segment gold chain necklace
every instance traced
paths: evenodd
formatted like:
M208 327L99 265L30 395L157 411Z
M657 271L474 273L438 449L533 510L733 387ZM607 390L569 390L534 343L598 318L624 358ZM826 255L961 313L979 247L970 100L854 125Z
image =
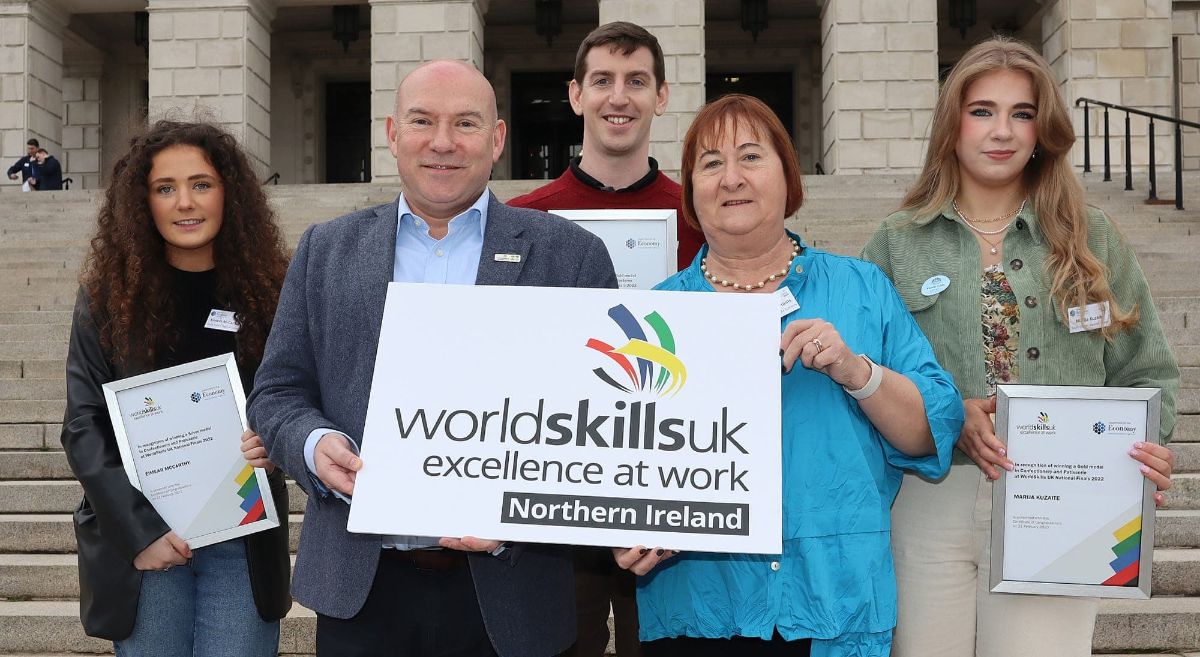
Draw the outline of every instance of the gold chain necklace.
M997 217L986 219L968 219L957 205L956 198L952 203L953 208L965 222L976 224L983 224L994 223L1006 220L1019 214L1024 208L1026 204L1026 199L1014 210Z
M786 277L791 266L791 263L800 251L800 247L796 240L789 238L793 248L791 255L782 270L756 283L741 284L723 279L719 279L713 274L707 270L707 254L701 261L701 270L709 281L715 285L726 287L741 291L750 291L763 288L769 282L773 282L779 279Z

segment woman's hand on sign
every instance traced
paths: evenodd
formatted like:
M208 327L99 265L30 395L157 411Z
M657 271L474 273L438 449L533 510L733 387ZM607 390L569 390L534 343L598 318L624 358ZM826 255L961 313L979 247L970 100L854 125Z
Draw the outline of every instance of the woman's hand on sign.
M676 555L678 551L661 548L651 549L640 545L630 548L612 548L615 561L622 569L628 570L637 575L645 575L660 563Z
M274 463L269 460L266 449L259 435L252 430L246 430L242 436L241 450L244 458L249 464L256 468L264 468L268 474L273 472L275 468Z
M996 397L985 399L964 399L965 421L956 447L973 460L989 480L999 479L1000 473L997 467L1011 471L1015 465L1007 457L1005 446L995 435L995 429L991 415L996 411Z

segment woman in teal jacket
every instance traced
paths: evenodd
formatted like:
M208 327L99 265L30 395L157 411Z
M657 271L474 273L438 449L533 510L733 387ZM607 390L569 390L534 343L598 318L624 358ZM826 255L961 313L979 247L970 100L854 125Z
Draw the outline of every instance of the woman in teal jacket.
M619 564L641 574L638 595L641 636L646 657L666 655L793 655L887 657L896 616L894 580L889 541L889 510L905 468L935 477L945 473L964 413L954 385L885 276L872 264L811 249L784 229L784 218L801 206L800 171L790 139L774 114L760 101L744 96L726 96L702 108L685 138L682 171L685 220L704 231L707 243L690 267L662 283L658 289L726 293L776 293L790 302L781 311L782 405L783 554L775 555L685 553L659 564L669 553L640 547L615 551ZM755 394L752 381L729 394Z
M924 170L898 212L885 221L863 252L889 275L965 398L966 421L950 473L944 478L906 476L892 513L900 609L893 657L1089 657L1097 605L1094 599L990 593L989 588L991 482L1012 465L994 431L995 385L1009 383L1162 388L1161 437L1166 440L1172 431L1179 372L1161 329L1147 283L1132 250L1106 216L1084 205L1083 191L1069 161L1076 134L1052 73L1044 60L1025 44L997 37L973 47L950 72L938 102ZM1132 443L1130 467L1137 467L1162 490L1169 488L1173 457L1163 445ZM1066 321L1069 308L1085 308L1090 304L1108 304L1112 323L1091 331L1071 332Z

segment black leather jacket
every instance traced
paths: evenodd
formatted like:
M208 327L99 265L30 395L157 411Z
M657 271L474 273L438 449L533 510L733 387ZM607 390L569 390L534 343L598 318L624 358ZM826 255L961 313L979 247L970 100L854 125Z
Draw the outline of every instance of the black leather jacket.
M111 640L122 640L132 633L137 611L142 574L132 566L136 555L170 530L142 493L132 486L125 474L101 387L104 383L143 373L149 369L127 369L110 362L102 350L86 296L81 290L76 301L66 368L67 404L61 439L69 464L84 490L84 497L72 516L78 545L81 620L88 635ZM279 468L269 478L273 499L281 517L281 527L242 538L245 543L251 586L258 613L266 622L281 619L290 609L287 511L289 507L285 481Z

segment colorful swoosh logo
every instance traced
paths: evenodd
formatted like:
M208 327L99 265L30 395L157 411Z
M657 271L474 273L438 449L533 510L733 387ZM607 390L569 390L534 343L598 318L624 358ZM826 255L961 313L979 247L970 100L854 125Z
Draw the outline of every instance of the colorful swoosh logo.
M674 395L684 386L687 378L686 366L677 355L675 338L668 324L656 310L642 318L657 339L658 345L650 341L642 325L624 305L620 304L609 309L608 315L624 333L627 342L618 348L596 338L588 339L586 346L604 355L621 370L617 378L603 367L594 368L593 373L605 383L626 393L638 391L655 393L659 396Z

